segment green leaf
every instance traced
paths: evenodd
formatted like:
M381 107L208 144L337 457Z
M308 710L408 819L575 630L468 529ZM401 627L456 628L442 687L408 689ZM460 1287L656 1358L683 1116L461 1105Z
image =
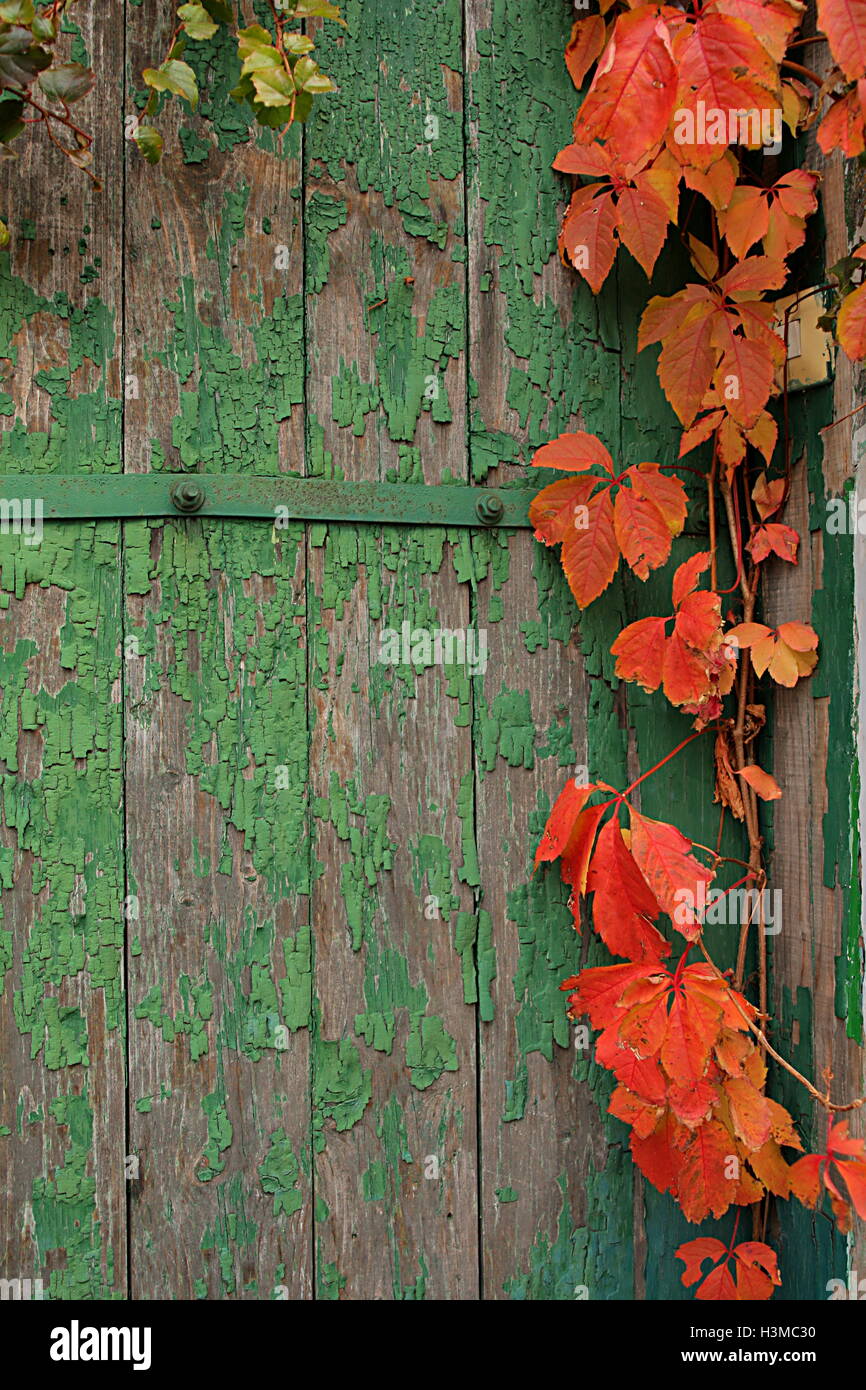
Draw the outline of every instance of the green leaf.
M279 107L269 107L258 105L254 107L257 124L272 129L281 129L291 123L295 114L291 105L287 105ZM296 100L296 106L301 97L300 93Z
M30 27L35 38L40 40L52 42L56 39L57 33L57 29L55 24L50 18L40 15L36 15L33 20Z
M135 131L132 138L146 161L150 164L156 164L160 159L163 149L163 142L160 132L153 127L148 125L141 125Z
M269 107L283 106L294 94L295 88L290 77L282 67L278 68L274 67L252 73L252 79L256 94L256 100L259 104Z
M329 18L339 23L345 27L345 22L341 17L339 8L327 0L304 0L294 6L294 13L297 18L318 17Z
M51 65L52 55L45 49L33 43L33 38L29 29L14 27L0 33L0 87L25 87L30 85L37 74Z
M229 94L235 101L240 102L254 99L254 89L252 80L249 76L245 75L240 78L239 84L230 90Z
M228 24L232 24L235 17L232 8L223 0L203 0L203 4L211 18L219 23Z
M217 32L218 27L202 3L185 3L179 7L177 13L183 24L184 31L194 40L206 40L210 38Z
M282 59L275 47L255 48L244 58L242 66L242 73L246 74L274 67L282 68Z
M26 129L26 123L20 119L25 105L22 100L17 98L7 98L0 102L0 144L5 145Z
M322 73L317 73L310 77L303 85L303 90L312 95L316 95L335 90L335 86L331 79Z
M320 72L317 63L305 56L296 64L293 71L294 80L297 87L312 94L316 94L334 90L334 85L330 78Z
M92 89L95 79L94 73L80 64L70 62L54 66L41 73L38 82L39 87L49 99L69 104L80 100Z
M198 101L198 88L194 72L186 63L176 60L167 60L158 70L145 69L142 75L146 84L158 91L167 91L183 97L193 110L196 106Z
M5 221L0 220L0 247L7 245L10 239L10 235L8 227Z
M253 52L273 48L273 39L269 32L259 25L252 25L237 31L239 55L244 58Z
M6 22L14 24L29 25L33 22L35 15L34 5L31 0L5 0L0 5L0 19Z
M319 71L317 63L308 57L303 57L298 61L293 70L293 74L296 85L300 88L304 87L308 78L312 76Z
M298 93L295 105L295 119L303 124L307 119L313 106L313 95L308 91L302 91Z
M301 55L308 53L314 49L314 42L306 35L299 33L284 33L283 38L283 46L290 54Z

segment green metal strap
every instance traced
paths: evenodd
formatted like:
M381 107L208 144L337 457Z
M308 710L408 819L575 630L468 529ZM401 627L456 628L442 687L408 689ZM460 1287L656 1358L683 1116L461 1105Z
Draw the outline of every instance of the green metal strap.
M497 490L462 485L352 482L241 474L62 474L0 475L0 520L5 521L14 503L28 504L46 521L192 516L265 519L277 524L292 521L339 521L356 523L486 527L529 527L529 503L539 488L507 487Z

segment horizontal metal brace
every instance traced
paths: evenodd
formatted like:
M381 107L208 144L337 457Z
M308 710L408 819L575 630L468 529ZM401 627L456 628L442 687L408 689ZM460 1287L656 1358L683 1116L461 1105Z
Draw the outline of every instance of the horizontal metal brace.
M506 487L499 489L447 484L357 482L243 474L172 474L168 473L63 475L48 474L0 475L0 521L6 530L19 502L27 516L47 521L173 517L208 517L264 519L278 525L294 521L321 521L419 526L529 527L529 503L540 487Z

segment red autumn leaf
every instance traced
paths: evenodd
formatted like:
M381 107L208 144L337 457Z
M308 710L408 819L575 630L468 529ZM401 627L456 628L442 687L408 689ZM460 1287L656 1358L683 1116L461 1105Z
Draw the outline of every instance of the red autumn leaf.
M784 259L805 241L806 219L817 210L817 175L804 170L794 170L767 188L743 185L735 189L727 206L718 213L719 228L736 257L743 258L756 242L763 241L765 252L772 258Z
M611 651L617 657L616 672L621 679L637 681L645 690L656 690L661 684L667 698L675 705L699 704L715 689L713 656L721 644L721 602L718 595L708 591L694 592L698 577L710 564L709 552L701 552L677 568L673 583L674 613L671 618L645 618L627 626L613 644ZM674 627L669 637L666 633L666 625L673 620Z
M533 457L533 466L575 471L582 471L599 466L612 477L614 472L612 456L602 442L595 436L583 431L562 434L537 449Z
M654 1132L643 1139L633 1134L630 1139L630 1146L635 1162L649 1182L661 1192L669 1192L677 1199L681 1165L680 1154L677 1140L688 1133L668 1108L662 1115Z
M657 901L687 939L695 939L700 930L699 921L689 905L702 900L706 887L713 879L713 872L698 862L690 853L692 842L672 825L645 817L630 807L631 831L631 852Z
M784 501L787 488L786 480L782 477L768 482L766 473L762 472L756 481L752 491L752 497L761 520L765 521L777 511Z
M657 960L669 954L672 946L652 924L658 918L660 909L625 844L618 820L614 817L607 822L600 832L587 877L587 891L593 893L592 919L594 927L612 954L627 957L632 960Z
M596 189L602 185L592 185L580 189L573 195L559 234L560 253L565 261L583 276L595 294L599 293L614 262L617 246L615 235L617 220L616 206L611 195L605 192L595 197Z
M833 57L847 79L853 81L866 76L866 12L860 0L818 0L817 7L818 26L827 37Z
M730 1135L719 1121L711 1120L693 1130L686 1130L680 1149L680 1165L677 1186L677 1198L686 1218L691 1221L700 1221L711 1214L719 1218L734 1201L737 1179L731 1175L738 1170L731 1164L731 1158L735 1156Z
M667 1094L667 1080L656 1058L641 1059L631 1049L620 1044L613 1029L605 1029L600 1033L595 1046L595 1061L612 1072L619 1082L631 1092L657 1106L664 1106Z
M704 12L720 12L745 22L775 61L780 62L785 55L789 40L801 22L802 16L802 6L799 0L713 0L704 7Z
M598 827L607 806L602 805L587 807L578 818L573 835L568 844L562 858L560 869L563 880L578 891L579 895L586 896L588 872ZM573 907L575 925L579 931L578 911Z
M715 112L723 114L730 131L729 114L749 110L760 111L778 106L780 93L778 68L746 20L725 14L702 11L698 18L680 26L672 44L679 78L675 102L676 118L667 138L672 153L683 162L705 169L721 157L727 144L738 142L736 136L720 141L702 129L702 116Z
M574 832L577 821L592 792L596 790L595 784L580 784L570 777L551 810L535 855L535 867L544 862L550 862L563 855Z
M623 1084L614 1089L608 1108L608 1112L631 1126L634 1134L639 1138L646 1138L654 1131L665 1105L658 1106L628 1090Z
M663 138L676 96L676 73L666 26L653 6L643 6L617 18L611 37L575 123L575 138L582 144L596 139L609 143L623 161L636 163L647 148L655 145Z
M776 1253L763 1242L745 1242L733 1248L727 1247L721 1241L711 1237L699 1237L681 1245L674 1254L686 1264L681 1280L685 1287L700 1283L695 1295L696 1299L706 1301L764 1301L772 1297L773 1289L781 1285ZM704 1278L703 1265L708 1260L713 1261L714 1267ZM728 1267L733 1261L733 1271Z
M795 529L780 523L767 523L756 528L746 547L756 564L763 561L772 553L781 559L793 564L797 564L797 553L800 537Z
M861 284L858 288L846 296L842 303L837 322L837 335L840 343L849 358L858 361L866 357L866 284Z
M615 479L609 454L594 437L578 432L550 442L535 453L534 465L586 470L594 465L605 470L550 484L531 501L530 514L537 538L549 546L562 544L562 566L579 607L586 607L611 583L622 554L640 578L667 561L673 537L681 532L686 516L686 492L679 479L664 477L655 463L643 463L628 468Z
M565 51L566 64L575 86L581 88L588 70L600 55L604 47L606 35L606 28L603 18L599 15L590 15L575 21L573 26L570 40Z
M850 1202L861 1219L866 1220L866 1144L863 1139L849 1137L847 1122L841 1121L833 1125L828 1140L826 1153L808 1154L792 1165L790 1172L791 1193L806 1206L816 1207L820 1198L822 1185L828 1191L839 1229L844 1232L851 1228Z
M818 144L826 155L834 149L839 148L847 158L855 158L866 151L866 79L861 78L853 88L834 102L823 119L818 131Z

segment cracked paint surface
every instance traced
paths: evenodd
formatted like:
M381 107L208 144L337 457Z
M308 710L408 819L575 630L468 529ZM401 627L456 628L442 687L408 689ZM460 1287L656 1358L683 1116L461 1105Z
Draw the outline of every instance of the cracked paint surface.
M475 1296L481 1256L458 1218L473 1207L479 1152L499 1211L517 1222L534 1197L507 1157L544 1107L551 1078L591 1091L598 1106L576 1138L580 1179L553 1153L533 1152L542 1215L491 1261L484 1295L518 1300L632 1297L637 1278L649 1297L678 1297L671 1251L682 1236L666 1200L648 1192L644 1214L654 1262L642 1269L625 1129L605 1115L609 1078L573 1045L558 982L602 950L577 938L557 873L531 874L531 857L556 787L585 755L591 775L626 783L630 734L644 767L675 743L673 716L616 689L609 634L635 615L635 593L619 579L578 623L585 708L553 708L531 665L552 673L565 661L576 616L555 556L535 546L527 585L517 580L514 537L483 531L195 521L84 523L49 530L39 548L0 535L0 772L0 967L22 1074L48 1078L43 1090L23 1085L0 1114L0 1146L38 1144L21 1201L26 1267L55 1297L122 1298L115 1239L149 1270L151 1297L296 1298ZM169 263L134 348L141 378L173 393L166 419L140 430L126 464L153 469L383 477L392 481L520 479L535 446L578 420L630 461L669 454L677 434L647 357L633 357L634 324L648 287L626 267L598 302L556 268L555 239L563 184L549 166L573 119L574 93L560 56L572 7L528 0L518 26L504 0L463 7L454 0L347 0L347 31L322 31L318 54L340 88L282 148L228 98L237 64L221 41L196 47L204 120L183 114L176 158L151 175L160 196L135 214ZM119 471L127 424L116 356L122 325L100 296L100 273L83 226L73 289L44 294L0 257L0 333L10 365L1 399L0 467L4 472ZM462 666L378 661L382 630L477 624L483 610L492 645L516 633L520 658L473 676ZM710 839L699 751L677 763L675 794L691 835ZM831 792L827 874L850 875L849 809ZM510 1058L478 1132L477 1045ZM485 787L501 793L517 830L499 847L481 840ZM169 189L186 178L201 196L192 221L199 254L191 266ZM30 336L54 334L32 377L49 419L30 420L22 384ZM471 343L471 300L497 306L502 342ZM294 181L263 214L256 179L277 163ZM857 1030L852 938L836 992ZM482 389L481 350L502 355L502 401ZM295 238L304 264L277 278L278 248ZM157 864L138 832L171 827ZM141 1160L126 1227L126 1155ZM646 788L644 809L663 815L672 791ZM845 747L846 711L832 711L834 757ZM109 1158L103 1134L111 1114L122 1131ZM109 1232L107 1190L121 1225Z

